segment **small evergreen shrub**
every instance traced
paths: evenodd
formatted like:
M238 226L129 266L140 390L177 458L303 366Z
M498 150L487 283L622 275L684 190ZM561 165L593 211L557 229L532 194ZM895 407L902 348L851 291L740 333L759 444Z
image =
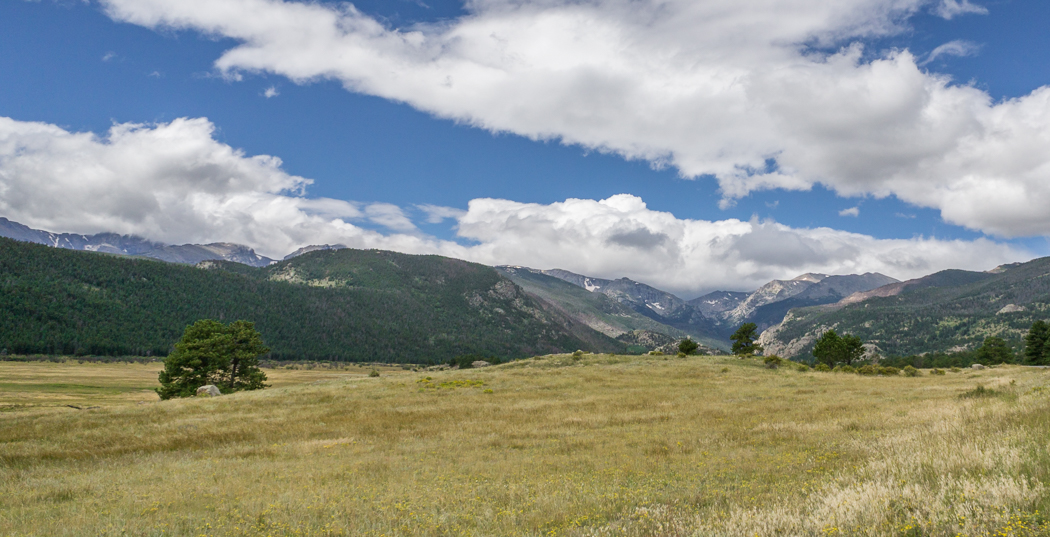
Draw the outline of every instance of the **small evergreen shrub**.
M915 377L920 376L919 370L910 365L903 367L904 375L908 377Z
M821 372L829 372L832 370L831 369L828 365L824 363L819 363L815 368L816 371Z
M379 371L375 369L372 369L369 374L368 376L371 377L379 377L380 375Z
M935 368L931 370L931 375L945 375L946 373L944 370Z
M878 367L878 374L882 376L898 376L900 373L900 369L890 366L884 367Z
M584 353L582 350L578 350L572 353L572 359L575 361L579 361L582 357Z
M663 352L656 350L649 352L649 355L654 356L663 356L664 354Z
M809 372L811 368L806 364L805 364L800 363L795 366L797 371L800 372Z
M775 355L771 355L764 357L763 361L767 368L773 369L777 369L781 364L783 360L779 356Z

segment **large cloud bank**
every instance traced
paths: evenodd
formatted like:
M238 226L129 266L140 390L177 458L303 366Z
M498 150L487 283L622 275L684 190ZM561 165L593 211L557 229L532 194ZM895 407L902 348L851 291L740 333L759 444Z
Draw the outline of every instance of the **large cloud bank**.
M770 221L711 221L680 219L669 213L650 210L640 198L624 194L601 200L572 199L547 205L495 199L472 199L466 211L432 206L402 208L388 203L366 204L305 196L310 180L285 173L275 156L250 156L213 139L214 126L205 119L181 119L157 125L123 124L113 126L105 136L69 132L57 126L0 118L0 215L49 231L88 233L107 231L137 235L170 243L230 241L248 245L265 255L278 258L306 244L341 243L360 248L380 248L412 253L433 253L493 264L516 264L544 268L562 268L599 277L629 277L688 296L712 289L751 289L773 278L787 278L804 272L845 273L877 271L899 278L919 276L945 268L987 269L1001 263L1026 259L1032 255L989 240L949 241L923 238L888 240L824 228L795 229ZM416 226L415 221L435 222L451 218L467 245L426 236Z
M685 176L716 175L727 204L757 189L807 189L820 182L844 195L896 196L909 203L939 209L946 221L1000 236L1050 235L1050 88L1043 87L1026 96L997 103L981 90L923 70L915 55L904 49L864 56L862 41L899 32L922 9L948 19L988 11L971 0L470 0L466 16L438 24L392 29L350 6L273 0L101 0L111 18L153 28L190 29L241 41L215 62L218 68L233 77L242 72L272 72L303 83L320 78L340 80L347 89L399 101L434 114L487 129L564 142L674 166ZM937 55L973 53L956 42L938 50Z

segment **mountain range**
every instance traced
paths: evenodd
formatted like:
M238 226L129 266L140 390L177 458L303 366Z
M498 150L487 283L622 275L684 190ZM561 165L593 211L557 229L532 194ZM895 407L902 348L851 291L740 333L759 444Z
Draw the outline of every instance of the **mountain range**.
M169 245L151 241L136 236L111 233L102 233L91 235L64 233L56 233L34 229L0 216L0 236L26 242L41 244L57 248L100 252L121 255L146 257L173 263L194 264L207 260L225 260L257 267L271 265L275 261L257 254L250 248L242 245L227 243Z
M132 236L105 233L86 235L40 231L0 217L0 235L65 250L82 250L136 259L144 257L185 266L181 274L220 273L248 279L253 294L278 283L322 294L305 299L303 293L283 291L279 301L314 312L278 314L257 303L253 308L224 311L221 295L199 299L210 306L194 308L175 299L159 308L178 308L179 315L168 315L156 337L118 345L124 351L160 352L191 315L264 314L275 330L284 322L314 336L320 343L305 344L290 335L274 348L288 356L327 356L364 360L364 354L337 349L334 342L352 346L353 338L314 333L301 320L309 318L323 326L360 331L361 322L370 326L369 353L382 346L383 337L404 337L404 320L395 322L395 303L414 312L404 319L427 319L456 311L451 325L433 329L458 343L441 346L429 341L425 357L444 357L452 352L492 352L511 357L547 349L583 349L619 352L669 348L682 337L692 337L710 352L729 349L728 336L745 322L757 323L766 351L790 357L807 355L818 335L829 328L858 335L882 353L894 355L973 348L989 335L1002 335L1016 347L1030 323L1050 308L1050 289L1043 283L1050 270L1050 261L1042 259L981 272L950 270L903 282L875 272L857 275L803 274L793 279L772 281L751 292L717 291L689 300L631 279L602 279L559 269L546 270L517 266L488 267L436 256L416 256L374 251L368 254L339 245L310 245L276 261L257 254L248 247L229 243L167 245ZM432 279L429 264L472 267L469 272L486 283L470 293L448 294L445 278ZM90 282L73 283L55 275L65 288L47 289L46 283L36 282L39 299L66 294L74 301L122 295L118 292L79 296L79 289L100 287ZM53 340L11 347L35 352L102 347L79 331L73 342ZM368 294L371 309L385 313L369 321L341 307L362 297ZM417 268L375 281L364 276L387 264ZM225 295L228 302L248 304L247 288L235 286L238 292ZM102 259L92 256L40 261L39 270L50 270L46 264ZM405 360L388 344L374 357L392 361ZM505 336L499 343L479 334L498 325ZM171 296L197 296L195 290L171 289ZM7 321L41 328L9 316ZM320 312L342 320L313 317ZM493 296L503 302L488 304ZM458 301L468 296L466 308ZM139 300L127 295L125 303Z
M950 352L976 348L989 336L1003 337L1016 351L1023 347L1023 338L1035 320L1046 319L1050 308L1050 258L1040 258L1028 262L1005 265L987 272L945 270L921 278L900 282L853 294L835 303L793 309L781 322L762 333L760 341L767 351L788 357L808 356L818 335L829 329L856 335L883 355L902 356L932 352Z

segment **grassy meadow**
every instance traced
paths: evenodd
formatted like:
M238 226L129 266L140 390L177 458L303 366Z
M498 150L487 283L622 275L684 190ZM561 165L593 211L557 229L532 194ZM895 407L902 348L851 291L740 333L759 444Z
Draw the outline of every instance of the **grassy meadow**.
M416 372L390 369L368 378L369 367L344 370L266 370L275 387L257 392L160 402L149 396L159 365L0 362L0 535L725 535L1050 536L1050 370L1012 366L911 377L877 377L766 368L758 361L719 357L647 357L555 355L475 370Z

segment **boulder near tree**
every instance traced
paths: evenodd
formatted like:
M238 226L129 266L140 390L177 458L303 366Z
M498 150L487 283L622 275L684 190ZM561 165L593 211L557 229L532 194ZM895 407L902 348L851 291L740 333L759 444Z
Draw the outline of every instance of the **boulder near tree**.
M224 393L265 388L266 375L258 368L258 357L269 352L253 322L236 321L227 325L215 320L203 319L186 328L182 337L175 345L175 350L164 360L164 369L159 376L161 387L156 390L162 399L194 396L199 387L212 384Z
M743 323L730 338L733 342L732 347L733 354L740 356L749 356L762 351L762 347L756 344L757 334L757 324L753 323Z

